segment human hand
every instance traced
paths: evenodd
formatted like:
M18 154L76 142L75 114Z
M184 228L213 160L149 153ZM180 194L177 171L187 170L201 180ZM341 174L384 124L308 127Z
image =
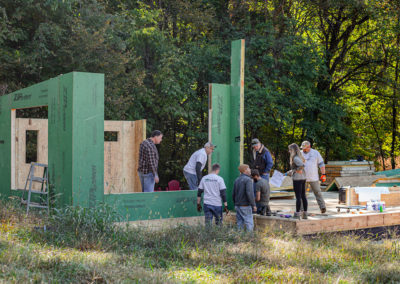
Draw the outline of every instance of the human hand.
M159 177L157 175L155 178L155 183L159 183Z
M255 205L253 208L253 212L257 212L257 207Z
M200 203L198 203L197 206L197 211L200 212L202 211L202 207Z

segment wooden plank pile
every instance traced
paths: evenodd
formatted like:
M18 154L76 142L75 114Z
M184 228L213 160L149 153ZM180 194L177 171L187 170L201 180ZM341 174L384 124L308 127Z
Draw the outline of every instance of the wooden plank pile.
M370 176L374 174L375 168L372 162L364 161L360 162L354 161L331 161L326 164L326 171L327 181L323 184L328 185L337 177L349 177L366 176Z

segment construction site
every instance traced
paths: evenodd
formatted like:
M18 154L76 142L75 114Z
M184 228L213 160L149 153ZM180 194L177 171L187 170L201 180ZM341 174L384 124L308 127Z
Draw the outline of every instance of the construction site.
M68 206L96 207L100 202L112 205L130 222L134 221L138 225L161 226L165 224L194 223L202 222L203 216L195 210L196 192L188 190L161 191L152 193L142 193L137 170L140 143L146 139L146 118L138 121L104 121L104 74L72 72L0 97L0 150L1 156L0 167L1 179L0 192L3 197L22 196L28 212L30 207L46 208ZM373 163L366 161L328 161L326 168L327 180L322 186L328 204L326 213L320 214L312 204L308 220L293 220L294 205L293 181L287 176L278 188L271 183L271 200L272 216L254 216L256 227L260 229L267 227L296 234L314 234L324 232L349 231L370 228L400 225L400 191L397 187L400 183L400 170L376 172ZM236 40L231 45L231 84L209 84L209 141L222 146L216 149L209 159L209 168L214 162L221 165L221 174L227 185L228 208L233 209L232 191L233 183L238 175L237 166L243 163L244 147L244 84L245 40ZM384 210L373 211L367 207L367 199L360 199L359 188L367 188L378 191L373 198L386 204ZM48 119L20 118L16 115L18 109L44 107L48 107ZM34 136L34 146L27 146ZM234 221L232 212L228 220Z

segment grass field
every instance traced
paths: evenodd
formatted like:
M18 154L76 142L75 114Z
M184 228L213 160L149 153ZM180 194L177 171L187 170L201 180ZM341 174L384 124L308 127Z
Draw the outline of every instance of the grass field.
M111 207L101 206L95 210L76 208L67 208L48 217L33 214L27 218L17 203L10 201L1 201L0 206L0 282L34 282L115 283L148 282L153 283L184 282L197 283L300 282L333 283L400 282L400 244L396 234L377 241L372 238L361 238L354 235L321 235L310 238L295 237L288 235L271 232L258 232L254 234L241 233L230 227L206 229L202 226L181 226L154 231L145 228L115 227L112 222L119 219ZM42 229L46 224L46 232Z

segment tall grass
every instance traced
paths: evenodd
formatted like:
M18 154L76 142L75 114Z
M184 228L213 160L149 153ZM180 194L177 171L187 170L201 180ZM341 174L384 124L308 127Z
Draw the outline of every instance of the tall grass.
M122 220L112 207L103 204L95 209L74 208L70 207L56 212L48 218L39 215L29 220L29 227L22 211L16 203L0 203L2 220L14 220L11 227L0 229L0 281L23 282L98 282L119 283L142 282L161 283L176 282L225 283L266 282L361 283L393 283L400 282L400 261L398 235L394 232L386 239L379 240L361 237L356 235L326 234L305 238L270 231L247 234L228 226L207 228L203 226L188 226L180 225L156 230L119 226L115 226L113 222Z

